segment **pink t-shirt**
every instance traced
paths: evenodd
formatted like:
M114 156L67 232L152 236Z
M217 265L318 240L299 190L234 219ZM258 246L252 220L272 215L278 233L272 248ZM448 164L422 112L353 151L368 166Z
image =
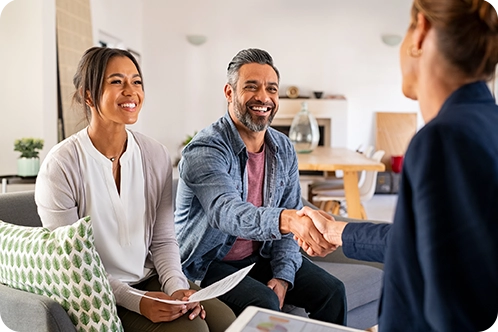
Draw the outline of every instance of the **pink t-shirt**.
M262 152L256 153L248 152L249 158L247 163L248 185L248 194L247 201L258 207L262 206L263 202L263 188L265 164L265 150L263 146ZM223 260L226 261L240 260L250 256L260 248L262 242L249 240L238 237L236 241L228 253Z

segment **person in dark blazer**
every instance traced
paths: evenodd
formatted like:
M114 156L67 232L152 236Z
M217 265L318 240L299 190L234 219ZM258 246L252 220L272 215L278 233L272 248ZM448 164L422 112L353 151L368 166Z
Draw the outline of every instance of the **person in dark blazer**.
M496 320L498 312L498 106L486 83L493 77L498 61L498 20L496 10L485 0L414 0L411 12L411 23L400 49L400 61L403 80L402 89L407 97L418 101L425 124L411 140L405 156L397 205L393 224L349 223L336 221L323 211L304 208L300 213L308 215L330 243L343 246L344 253L351 258L383 262L385 272L382 298L379 310L379 331L482 331L488 329ZM304 241L297 239L301 246L311 254L316 254Z

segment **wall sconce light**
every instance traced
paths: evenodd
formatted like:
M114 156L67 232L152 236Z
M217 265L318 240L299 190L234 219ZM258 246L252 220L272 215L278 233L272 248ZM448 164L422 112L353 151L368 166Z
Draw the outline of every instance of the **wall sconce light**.
M193 45L194 45L198 46L203 44L207 41L207 37L203 35L187 35L186 37L188 42Z
M402 41L402 37L398 35L390 34L385 34L381 36L383 43L389 46L396 46Z

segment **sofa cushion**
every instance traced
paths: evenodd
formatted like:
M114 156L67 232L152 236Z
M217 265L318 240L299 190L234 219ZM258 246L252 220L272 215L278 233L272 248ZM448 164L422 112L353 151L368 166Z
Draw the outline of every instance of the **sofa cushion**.
M0 221L0 282L11 287L50 297L59 303L67 312L73 323L78 331L123 331L118 315L114 296L99 256L94 247L94 240L91 222L89 217L81 219L72 225L61 227L51 231L45 228L20 226Z
M365 304L378 300L380 297L382 286L383 271L377 268L371 266L356 264L352 264L336 263L320 261L313 262L343 282L345 286L348 305L348 312Z

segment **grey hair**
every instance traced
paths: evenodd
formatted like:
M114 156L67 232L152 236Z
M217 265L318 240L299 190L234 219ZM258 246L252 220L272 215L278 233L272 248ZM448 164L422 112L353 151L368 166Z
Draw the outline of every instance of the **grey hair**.
M264 50L258 49L246 49L238 52L233 58L229 64L227 70L227 80L229 85L235 88L238 80L239 75L239 71L242 66L250 63L267 64L273 68L277 75L278 81L280 80L280 75L278 69L274 65L273 60L270 54Z

